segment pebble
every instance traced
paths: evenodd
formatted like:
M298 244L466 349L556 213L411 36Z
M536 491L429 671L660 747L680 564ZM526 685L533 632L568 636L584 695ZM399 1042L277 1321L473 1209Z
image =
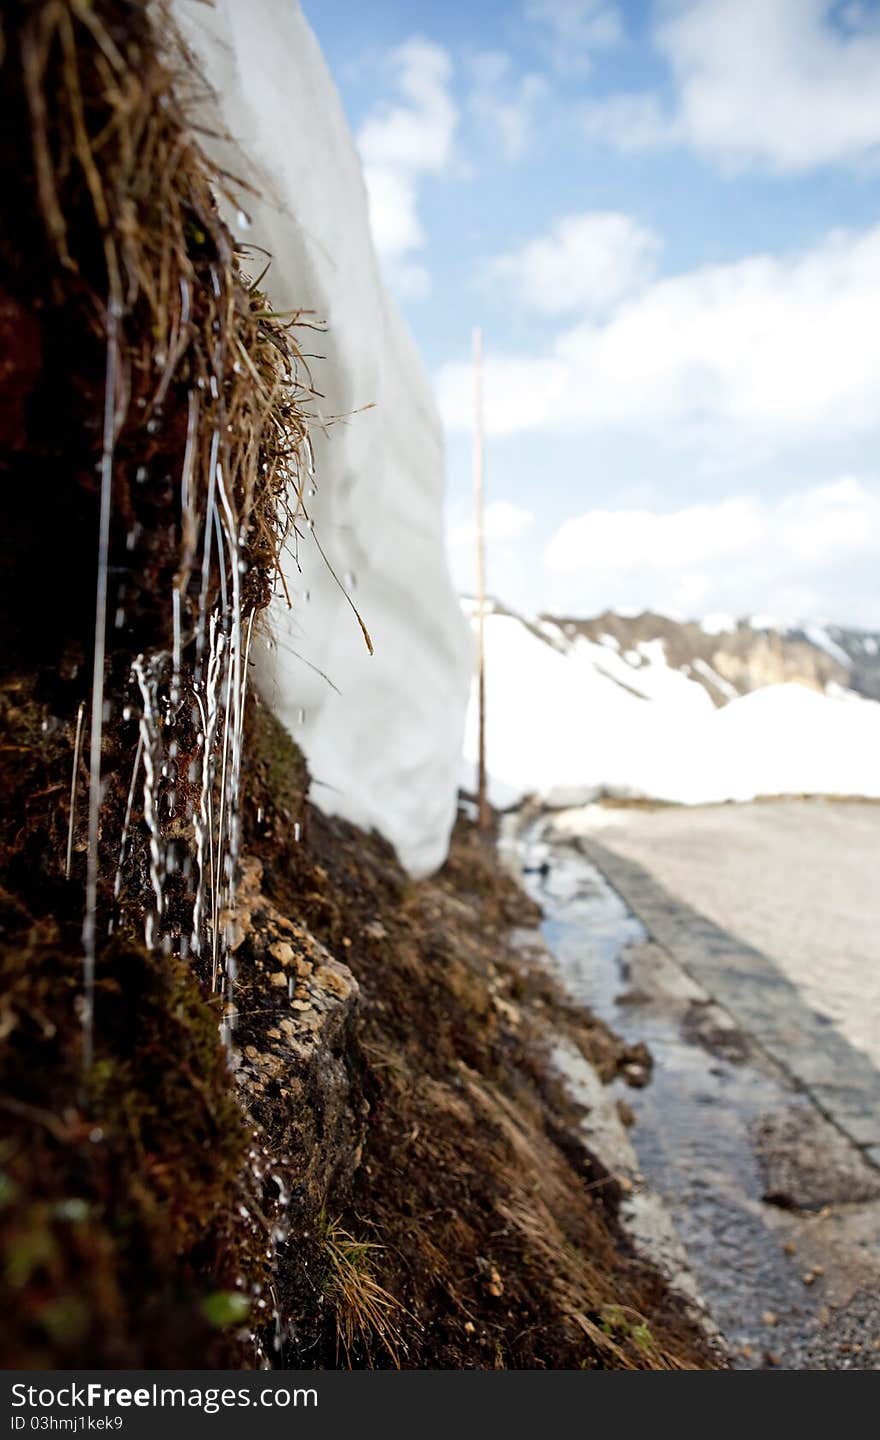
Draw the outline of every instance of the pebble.
M294 957L294 950L288 942L280 941L274 943L269 946L269 954L282 965L290 964Z

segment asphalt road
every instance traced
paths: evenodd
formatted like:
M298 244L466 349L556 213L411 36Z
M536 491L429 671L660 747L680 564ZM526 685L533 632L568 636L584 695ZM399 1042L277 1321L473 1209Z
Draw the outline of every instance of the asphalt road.
M826 800L787 800L743 805L658 809L589 807L588 830L608 848L640 865L668 892L773 960L811 1008L831 1019L844 1037L880 1067L880 804Z
M629 1135L647 1191L665 1204L697 1285L739 1368L880 1369L880 975L878 969L880 805L797 801L697 810L602 808L547 814L535 821L519 840L526 884L543 909L543 935L565 988L630 1042L646 1041L654 1062L650 1084L625 1096L633 1122ZM585 1127L596 1122L588 1099Z

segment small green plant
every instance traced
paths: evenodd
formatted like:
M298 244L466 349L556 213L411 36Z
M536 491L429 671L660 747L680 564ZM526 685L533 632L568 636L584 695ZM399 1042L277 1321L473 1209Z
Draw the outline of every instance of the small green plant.
M242 1323L247 1320L251 1306L249 1296L236 1291L216 1291L206 1295L202 1302L202 1311L209 1324L218 1329Z

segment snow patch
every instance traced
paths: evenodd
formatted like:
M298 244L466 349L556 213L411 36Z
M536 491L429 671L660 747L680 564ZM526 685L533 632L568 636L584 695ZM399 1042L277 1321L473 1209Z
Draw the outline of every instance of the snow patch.
M739 693L733 685L719 674L715 669L702 659L698 657L692 663L692 668L704 677L721 694L730 700L736 699Z
M813 645L821 649L848 670L852 663L851 658L844 649L833 640L825 627L815 624L804 626L804 633Z

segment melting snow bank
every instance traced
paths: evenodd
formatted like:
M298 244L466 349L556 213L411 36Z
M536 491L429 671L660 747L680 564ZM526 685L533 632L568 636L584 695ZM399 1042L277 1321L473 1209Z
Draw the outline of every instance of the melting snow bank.
M339 98L311 30L294 0L217 0L211 8L192 0L176 0L175 11L216 98L208 108L208 130L227 132L236 142L205 141L227 172L246 181L257 193L246 197L247 217L229 208L227 218L240 240L269 251L273 262L264 283L278 311L310 309L329 326L308 348L320 352L315 374L324 416L346 416L368 404L376 408L313 433L316 473L306 501L321 543L371 631L376 653L370 658L345 596L307 536L299 546L300 571L291 556L285 576L293 608L280 600L274 611L274 639L258 659L259 686L302 748L315 778L313 796L319 807L386 835L411 873L424 874L443 862L454 817L461 740L472 650L448 576L442 536L443 451L439 417L422 363L381 281L371 240L361 167Z
M750 800L763 795L820 794L880 797L880 704L839 688L824 695L798 684L768 685L716 709L704 687L666 663L661 642L641 646L643 663L635 669L612 647L580 637L566 647L512 615L492 613L486 620L487 748L493 802L504 807L534 793L552 805L576 805L604 795L690 804ZM465 783L471 786L476 748L476 717L473 703L467 725Z

